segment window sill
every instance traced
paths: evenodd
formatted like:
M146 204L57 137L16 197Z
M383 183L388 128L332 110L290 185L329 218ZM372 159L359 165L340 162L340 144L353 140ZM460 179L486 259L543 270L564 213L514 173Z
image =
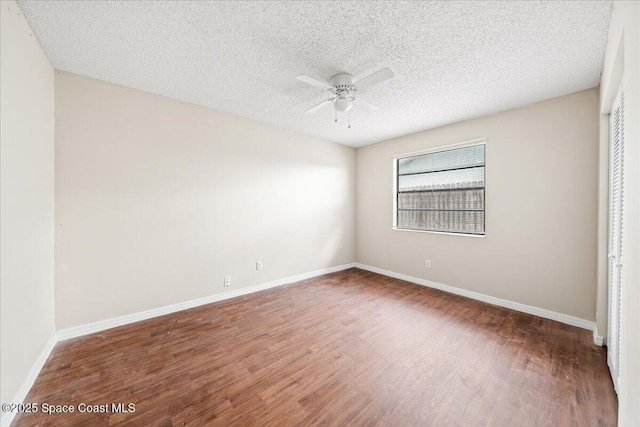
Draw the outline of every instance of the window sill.
M410 232L425 233L434 234L447 235L464 237L479 238L484 238L487 234L482 235L474 234L456 233L446 232L434 231L424 230L404 229L406 228L391 227L396 231Z

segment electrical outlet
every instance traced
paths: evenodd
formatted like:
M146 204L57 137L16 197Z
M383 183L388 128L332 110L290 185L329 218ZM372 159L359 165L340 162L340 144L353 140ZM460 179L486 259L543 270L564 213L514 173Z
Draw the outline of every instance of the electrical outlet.
M222 286L226 287L230 287L231 281L231 277L225 277L224 280L224 285Z
M262 261L257 261L256 264L256 270L258 271L262 270L263 266L263 265Z
M431 260L426 260L426 268L431 268Z

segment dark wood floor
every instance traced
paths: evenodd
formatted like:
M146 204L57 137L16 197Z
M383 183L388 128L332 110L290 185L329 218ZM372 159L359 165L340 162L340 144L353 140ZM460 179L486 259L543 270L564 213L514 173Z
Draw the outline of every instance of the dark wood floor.
M606 365L604 349L593 345L591 332L357 269L351 269L244 297L216 303L59 343L50 357L25 402L57 404L80 404L135 403L135 413L26 414L17 416L13 425L68 426L251 426L358 425L401 426L595 426L616 425L617 402Z

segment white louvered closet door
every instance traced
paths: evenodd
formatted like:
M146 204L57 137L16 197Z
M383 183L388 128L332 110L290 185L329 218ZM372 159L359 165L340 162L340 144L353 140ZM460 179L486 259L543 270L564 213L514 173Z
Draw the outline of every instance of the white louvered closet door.
M621 278L622 260L622 232L623 210L623 149L624 123L623 94L621 87L613 105L610 117L610 138L609 213L609 265L608 269L609 313L609 328L607 340L607 354L608 363L616 391L618 391L619 365L620 331Z

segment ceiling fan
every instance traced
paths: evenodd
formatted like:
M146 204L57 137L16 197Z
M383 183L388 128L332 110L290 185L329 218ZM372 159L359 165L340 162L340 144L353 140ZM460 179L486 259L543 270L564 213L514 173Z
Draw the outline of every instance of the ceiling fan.
M318 104L308 109L306 113L313 113L333 103L335 113L335 120L337 123L337 112L343 112L344 113L349 112L354 105L367 111L373 111L378 107L358 97L358 93L362 93L368 88L374 85L394 77L394 73L388 68L384 68L374 73L355 82L353 75L346 73L335 74L328 83L314 79L314 78L304 75L297 76L296 79L303 82L323 90L327 90L330 94L330 97Z

